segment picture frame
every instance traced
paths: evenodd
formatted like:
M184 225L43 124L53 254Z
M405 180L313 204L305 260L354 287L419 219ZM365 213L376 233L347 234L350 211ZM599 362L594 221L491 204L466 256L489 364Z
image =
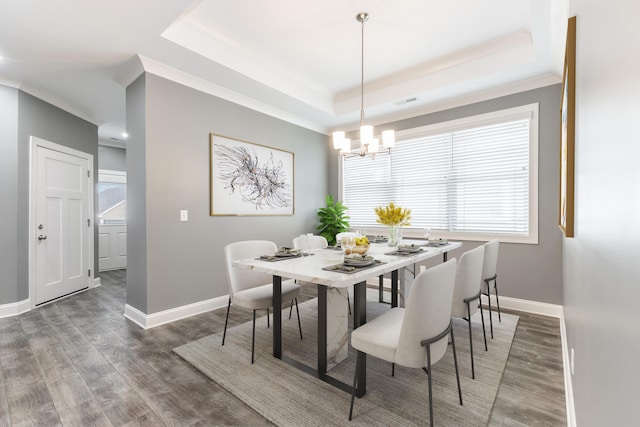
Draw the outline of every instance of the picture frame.
M574 197L575 175L575 110L576 42L576 16L568 19L565 55L563 73L560 113L561 122L560 139L560 180L559 203L559 215L558 220L559 226L565 237L574 237Z
M210 216L294 215L294 153L221 135L210 133Z

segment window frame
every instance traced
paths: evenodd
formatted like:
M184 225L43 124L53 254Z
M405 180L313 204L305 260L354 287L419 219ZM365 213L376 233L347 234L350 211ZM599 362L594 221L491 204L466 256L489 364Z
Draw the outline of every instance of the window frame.
M396 142L400 143L405 139L411 139L471 128L478 127L520 119L529 118L529 189L528 234L520 236L498 233L483 233L455 232L444 230L434 230L432 235L453 240L478 241L487 241L497 238L502 242L528 244L538 244L539 227L538 222L538 169L539 161L538 157L539 137L539 102L519 106L446 121L404 130L396 132ZM343 200L343 185L345 160L342 156L339 161L338 176L338 192L340 200ZM421 227L409 226L403 229L403 236L410 238L422 237ZM386 233L386 226L380 225L375 227L366 226L368 234ZM351 228L361 228L364 226L356 222L351 222ZM410 209L410 206L402 206Z

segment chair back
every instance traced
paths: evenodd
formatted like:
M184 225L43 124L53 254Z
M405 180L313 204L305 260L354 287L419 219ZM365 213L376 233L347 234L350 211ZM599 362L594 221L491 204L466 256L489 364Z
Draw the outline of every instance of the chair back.
M323 249L328 247L328 243L325 237L316 235L310 236L300 236L293 238L292 243L294 249L302 249L302 241L303 237L307 237L307 249Z
M427 355L426 348L421 345L422 340L434 338L439 335L449 326L451 319L451 307L456 270L457 259L453 258L448 261L423 271L415 278L408 297L398 343L395 362L403 366L415 368L427 367ZM448 337L446 336L439 341L431 345L431 364L435 363L446 353Z
M464 300L478 295L481 289L484 254L484 244L477 247L464 253L459 259L457 264L453 298L452 305L452 317L465 317L469 314L472 315L478 310L478 302L469 304L470 313L467 313L467 306Z
M354 232L342 232L337 234L336 235L336 245L341 244L341 241L343 237L358 237L358 233Z
M481 281L496 276L497 272L497 264L498 258L499 242L497 238L484 244L484 256L483 269Z
M272 282L272 276L268 274L233 267L232 263L236 260L258 257L262 255L271 255L277 252L278 248L275 242L258 240L244 241L231 243L225 246L224 250L226 270L228 281L230 295L232 299L235 292L267 284Z

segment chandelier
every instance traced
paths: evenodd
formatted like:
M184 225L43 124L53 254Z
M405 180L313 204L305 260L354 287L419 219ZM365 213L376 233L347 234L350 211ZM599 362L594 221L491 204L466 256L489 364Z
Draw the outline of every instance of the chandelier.
M367 12L361 12L356 16L356 20L361 23L361 31L362 35L361 48L361 101L360 124L360 150L357 152L351 152L351 140L345 137L345 131L336 131L332 133L334 149L339 150L340 155L346 157L354 157L358 156L363 157L368 156L373 157L381 150L379 138L374 138L374 131L373 126L364 124L364 23L370 18ZM386 130L381 133L382 143L382 152L390 152L395 143L395 135L394 130Z

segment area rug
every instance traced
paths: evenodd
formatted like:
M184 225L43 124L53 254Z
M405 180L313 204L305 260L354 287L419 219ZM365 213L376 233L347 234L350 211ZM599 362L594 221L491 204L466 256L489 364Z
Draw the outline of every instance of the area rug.
M226 389L274 424L280 426L399 426L428 425L428 376L421 370L396 367L395 376L391 376L391 365L369 356L367 360L367 393L360 399L356 398L353 421L348 421L350 395L282 361L271 356L272 335L263 316L256 321L256 352L255 363L251 364L251 321L228 329L225 345L221 345L222 333L218 333L178 347L174 351L201 372ZM485 311L488 345L488 351L484 350L481 321L478 311L472 318L476 379L471 379L468 327L467 321L454 318L454 330L463 400L463 405L459 406L452 349L450 345L445 357L432 368L434 424L448 426L487 426L518 321L518 316L502 313L502 323L494 316L494 339L490 338L488 317ZM292 318L288 320L288 310L283 311L283 353L310 366L316 367L317 299L313 299L299 305L304 338L300 340L295 312ZM349 384L353 382L355 351L350 349L349 357L330 371L330 375ZM377 290L368 294L367 314L369 320L389 309L389 305L377 303Z

